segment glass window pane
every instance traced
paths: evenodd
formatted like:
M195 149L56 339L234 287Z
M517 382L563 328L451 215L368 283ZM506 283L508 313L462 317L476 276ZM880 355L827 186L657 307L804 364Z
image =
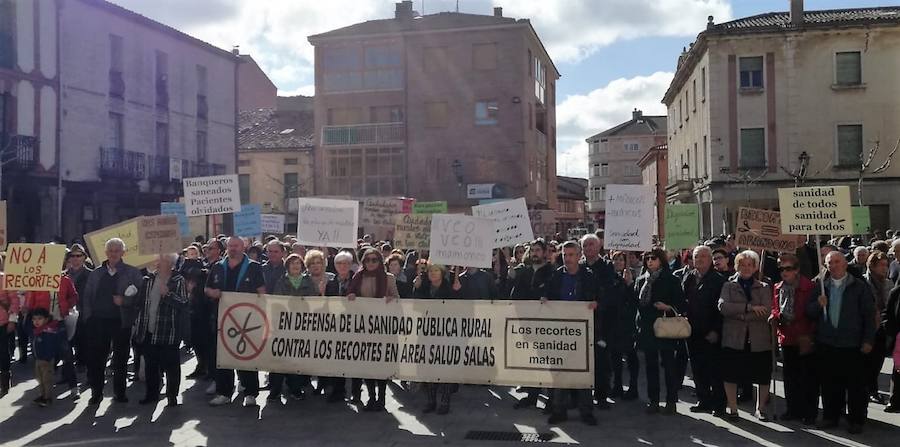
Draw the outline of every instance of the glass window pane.
M740 71L761 71L763 66L763 58L760 56L756 57L740 57Z
M835 57L836 67L836 80L837 84L848 85L855 85L861 83L861 56L860 52L838 52Z
M754 129L741 129L741 136L740 161L740 166L744 168L761 167L765 167L765 144L764 129L760 128Z
M838 166L857 166L861 163L862 143L863 145L862 125L840 125L838 128Z

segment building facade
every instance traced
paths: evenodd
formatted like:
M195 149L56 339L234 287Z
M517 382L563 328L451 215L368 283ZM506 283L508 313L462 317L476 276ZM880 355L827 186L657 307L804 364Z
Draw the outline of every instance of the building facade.
M655 234L664 237L665 233L665 207L667 195L668 175L668 160L667 145L663 144L652 147L644 153L637 163L638 166L641 170L642 184L652 186L655 195L654 206L654 217L655 221L653 226L656 230Z
M315 112L316 164L315 194L334 196L408 196L423 200L448 200L451 210L463 210L481 199L525 197L530 208L556 209L555 81L560 77L529 21L503 17L501 8L495 8L493 16L444 12L415 18L411 1L397 2L395 18L370 21L308 37L315 48ZM469 185L490 184L489 193L475 197L469 193Z
M900 82L900 7L865 8L822 11L804 11L802 0L790 1L791 11L769 13L718 24L710 17L707 28L679 58L676 74L663 100L668 109L669 202L701 202L705 236L733 231L736 211L741 206L774 209L778 207L777 188L796 185L792 173L807 171L806 184L850 184L854 203L861 201L856 187L862 156L878 145L880 149L866 175L862 203L871 207L872 228L883 230L900 219L900 197L893 193L900 185L900 166L896 162L876 175L870 171L882 164L900 136Z
M605 222L606 184L642 184L641 170L637 164L643 154L652 147L665 143L666 127L666 116L646 116L639 110L635 109L632 113L632 119L595 135L587 139L589 159L589 192L588 211L601 229Z
M259 66L253 57L247 54L240 55L241 63L239 67L238 78L238 106L240 111L260 109L273 109L277 107L277 87Z
M586 207L588 179L561 176L557 176L557 191L558 203L556 215L556 220L557 232L564 236L568 234L569 230L578 229L583 229L587 230L589 225Z

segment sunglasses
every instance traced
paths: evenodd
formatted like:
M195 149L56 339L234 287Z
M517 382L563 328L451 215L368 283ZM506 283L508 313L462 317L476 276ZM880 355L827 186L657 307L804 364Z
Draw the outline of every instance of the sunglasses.
M653 255L649 255L644 257L644 260L657 260L658 258L657 256Z
M795 266L791 266L787 265L789 266L781 266L777 269L781 272L789 271L793 271L797 270L797 267Z

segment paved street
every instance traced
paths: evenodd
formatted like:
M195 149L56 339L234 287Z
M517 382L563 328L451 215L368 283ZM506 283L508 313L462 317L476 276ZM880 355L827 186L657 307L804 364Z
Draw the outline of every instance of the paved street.
M87 394L76 404L63 399L44 409L33 405L36 381L17 381L11 394L0 400L0 444L7 446L31 445L50 446L122 445L129 441L140 445L231 446L255 445L382 446L443 445L500 446L517 444L513 442L473 440L466 438L470 431L553 434L552 442L591 445L693 445L715 446L736 445L792 446L896 446L900 437L900 415L884 414L880 406L870 405L870 421L863 436L847 436L845 427L827 432L802 428L799 424L760 423L745 417L740 423L732 424L708 415L696 416L686 411L692 402L689 379L682 393L678 416L645 416L639 402L617 402L610 411L596 412L600 422L597 427L587 427L578 422L574 410L571 415L574 420L557 427L548 427L544 416L537 410L513 410L516 395L509 388L464 386L454 398L449 416L421 415L419 410L425 401L420 394L405 391L396 384L389 388L388 414L358 413L352 405L328 404L320 396L300 402L290 401L278 407L265 403L266 391L261 394L261 408L242 408L237 402L226 408L212 408L206 405L205 382L183 381L184 404L176 409L164 409L165 399L156 408L137 405L143 393L143 383L132 384L129 390L130 404L112 404L108 397L98 408L88 408ZM14 366L15 378L31 378L30 364ZM185 372L193 370L193 359L185 364ZM884 390L888 377L882 374ZM62 398L69 392L60 390Z

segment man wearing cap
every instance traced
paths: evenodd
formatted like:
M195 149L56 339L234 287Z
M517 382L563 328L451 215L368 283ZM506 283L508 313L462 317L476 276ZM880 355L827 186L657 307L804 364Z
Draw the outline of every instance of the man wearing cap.
M85 263L87 255L84 248L81 244L75 243L72 246L67 255L67 260L66 269L64 273L70 279L74 285L79 297L84 297L87 282L89 275L93 270L88 267ZM74 349L75 361L80 366L86 365L87 361L85 344L86 342L84 323L86 321L84 317L79 316L76 325L76 330L71 342ZM79 311L83 305L79 305Z

